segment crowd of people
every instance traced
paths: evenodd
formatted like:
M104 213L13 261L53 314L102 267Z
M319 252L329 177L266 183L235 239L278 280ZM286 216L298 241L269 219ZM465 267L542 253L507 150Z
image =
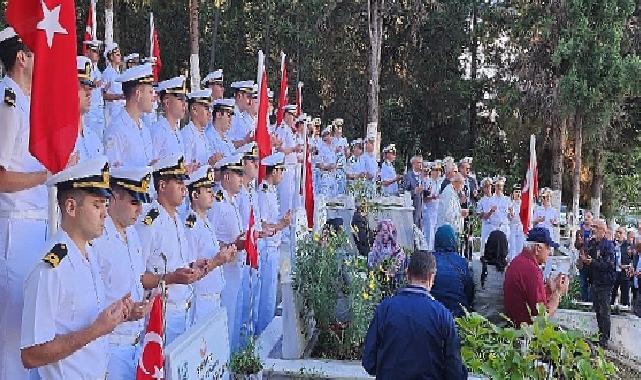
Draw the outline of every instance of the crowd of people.
M382 353L402 340L435 339L433 347L444 347L447 358L434 366L458 379L465 373L453 318L474 309L496 322L503 310L516 326L528 322L540 303L552 314L569 285L565 274L544 278L540 269L556 245L553 236L560 219L548 189L541 190L541 204L533 211L533 227L526 236L520 219L521 189L517 184L507 196L505 177L484 178L478 183L472 172L472 157L425 162L420 154L412 156L408 170L397 175L395 144L382 148L382 161L376 159L376 136L368 135L348 143L342 133L343 121L339 118L321 130L322 121L302 115L296 104L283 107L283 121L278 126L271 117L269 131L272 154L260 160L255 138L258 109L258 86L249 79L230 83L233 98L226 98L223 70L212 71L201 82L202 89L187 89L187 79L180 76L154 83L152 62L141 62L136 53L123 58L118 45L86 40L86 55L77 57L78 92L80 119L76 144L66 169L53 176L29 153L29 124L31 79L34 55L10 27L0 32L0 59L7 73L0 83L4 99L0 107L4 138L0 142L0 324L0 379L28 379L36 370L42 379L99 378L132 379L139 359L145 318L157 293L165 297L165 344L171 343L193 325L223 311L227 317L227 341L231 352L245 345L249 336L263 332L276 313L278 278L286 260L293 211L300 205L299 189L306 145L311 146L314 189L319 196L334 197L349 193L350 185L359 182L371 195L396 196L408 193L414 207L413 222L423 233L428 250L414 253L407 264L409 286L379 306L367 336L363 364L369 372L393 379L400 369ZM609 336L609 306L619 295L621 304L629 305L631 290L636 311L641 316L639 248L635 232L617 228L613 237L604 222L586 215L575 242L583 299L593 301L604 346ZM396 227L383 220L373 250L372 261L403 252L391 238ZM471 269L471 217L474 213L481 221L481 262ZM417 316L397 311L411 310L431 316L400 334L386 334L383 327ZM249 268L246 249L251 220L254 224L260 260L258 271ZM46 187L57 189L57 198L50 205ZM58 207L59 220L49 220L49 208ZM273 93L269 91L269 114L274 115ZM103 72L97 67L102 53L107 64ZM420 371L420 365L404 368L408 374ZM259 165L266 167L259 184ZM436 328L440 335L423 334Z
M223 97L226 87L221 69L210 73L202 80L202 89L187 89L187 80L181 76L155 83L151 63L137 62L137 54L128 55L123 66L118 45L86 41L86 55L77 57L79 121L77 140L66 169L52 176L29 152L30 96L34 55L10 27L0 32L0 60L7 73L0 83L4 101L0 105L3 135L0 145L0 310L0 379L26 379L37 373L41 379L134 379L143 344L145 320L158 293L164 298L164 345L170 344L193 325L225 312L228 330L220 335L233 353L263 331L275 316L279 273L290 255L285 247L299 194L294 182L301 167L303 147L297 106L286 105L282 125L270 125L271 153L260 160L255 138L258 103L257 87L253 81L231 82L232 99ZM247 257L247 244L253 244L259 253L258 270ZM101 72L97 66L102 52L108 66ZM49 210L57 206L59 218L50 221ZM56 200L48 201L48 188L57 190ZM259 164L266 168L259 183Z

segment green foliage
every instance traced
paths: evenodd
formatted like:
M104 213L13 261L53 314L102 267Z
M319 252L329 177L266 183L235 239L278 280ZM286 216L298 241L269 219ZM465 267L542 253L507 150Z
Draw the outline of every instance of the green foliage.
M382 299L385 293L391 291L391 279L387 276L381 277L382 265L370 271L367 267L367 260L363 257L354 255L346 234L342 233L336 234L331 233L323 235L310 234L298 241L296 266L294 272L294 286L300 299L305 301L302 307L312 311L318 332L318 339L312 354L318 357L336 359L360 359L365 336L375 308Z
M251 337L245 347L233 353L229 362L230 370L233 374L242 375L249 375L259 373L263 368L263 364L256 350L256 339Z
M457 319L462 346L461 351L463 361L471 373L484 374L495 380L511 379L609 379L616 375L616 367L605 358L603 349L593 352L585 337L576 332L561 330L550 322L542 305L539 309L539 316L533 317L533 325L523 327L519 330L512 328L500 328L475 313Z

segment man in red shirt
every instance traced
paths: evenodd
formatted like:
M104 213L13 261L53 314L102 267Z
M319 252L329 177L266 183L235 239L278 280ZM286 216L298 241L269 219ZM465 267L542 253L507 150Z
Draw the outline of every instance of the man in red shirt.
M553 315L558 307L561 295L567 293L568 287L567 277L562 273L554 278L549 277L547 283L544 282L542 272L539 266L545 263L553 248L560 246L552 240L549 231L545 228L537 227L530 230L523 250L510 264L507 268L504 281L504 299L505 313L517 328L523 323L532 324L531 316L537 316L537 304L543 304L549 314Z

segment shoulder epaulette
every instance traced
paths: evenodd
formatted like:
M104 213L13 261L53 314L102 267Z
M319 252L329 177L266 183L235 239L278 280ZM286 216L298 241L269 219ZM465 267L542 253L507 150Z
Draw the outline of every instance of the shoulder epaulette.
M152 208L147 214L144 219L143 222L144 225L150 226L159 215L159 213L158 209L154 208Z
M219 202L224 200L224 195L222 191L223 190L218 190L215 196L216 201L220 201Z
M11 107L14 107L16 103L16 95L14 91L10 87L6 87L5 89L4 98L4 103Z
M185 226L191 229L192 228L194 227L197 219L195 214L192 213L187 217L185 222Z
M68 252L66 244L62 243L57 243L52 247L51 251L46 254L42 260L53 268L55 268L59 265L61 261L66 256Z
M262 186L262 191L266 193L266 191L267 193L269 189L269 185L267 183L263 183Z

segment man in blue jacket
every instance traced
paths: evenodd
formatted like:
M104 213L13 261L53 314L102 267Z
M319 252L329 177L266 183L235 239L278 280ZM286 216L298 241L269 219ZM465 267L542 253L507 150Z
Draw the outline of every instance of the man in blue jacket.
M408 379L437 379L458 380L467 379L467 371L462 362L460 354L460 339L451 313L441 304L432 297L429 292L434 281L436 269L435 259L429 251L417 251L411 256L408 271L408 281L410 285L402 289L395 295L386 299L377 307L366 336L362 364L366 371L378 379L393 379L397 380Z

